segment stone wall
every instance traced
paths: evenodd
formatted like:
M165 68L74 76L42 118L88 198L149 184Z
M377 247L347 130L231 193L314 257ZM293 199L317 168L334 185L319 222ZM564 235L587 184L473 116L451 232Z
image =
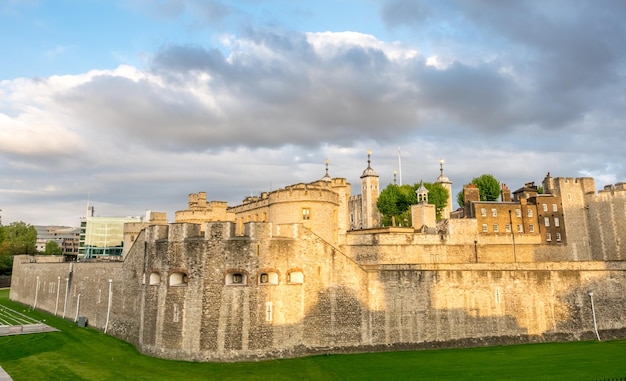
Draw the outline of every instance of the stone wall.
M166 358L199 361L233 361L292 357L310 354L563 340L594 339L590 291L593 295L600 334L604 338L624 337L626 316L626 262L509 262L511 246L488 243L478 246L479 262L475 263L475 245L442 243L440 235L427 235L400 228L380 235L355 232L350 245L333 246L299 223L283 229L291 231L291 238L272 236L270 223L246 223L244 236L235 235L234 223L214 222L201 226L188 223L149 227L141 233L123 263L36 263L23 256L15 259L11 299L72 319L85 315L89 324L132 343L143 353ZM527 244L517 254L530 259L541 245ZM491 263L481 260L483 253Z

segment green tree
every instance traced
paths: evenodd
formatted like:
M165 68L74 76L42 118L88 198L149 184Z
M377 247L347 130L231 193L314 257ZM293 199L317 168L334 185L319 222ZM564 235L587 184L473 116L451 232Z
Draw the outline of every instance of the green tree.
M471 182L479 188L481 201L497 201L500 195L501 191L500 183L493 175L489 174L485 174L474 178Z
M457 202L460 208L464 207L464 195L463 190L462 190L457 193Z
M11 275L12 273L13 256L9 254L0 254L0 275Z
M428 196L428 203L435 205L436 209L436 219L439 220L441 219L443 209L447 206L448 198L448 192L446 188L440 183L424 183L424 187L429 191ZM416 189L419 189L419 184L416 184Z
M480 194L480 201L498 201L501 191L500 183L493 175L489 174L484 174L478 177L474 177L470 183L470 184L474 184L478 187ZM462 190L457 195L457 201L460 207L464 207L464 195Z
M50 241L46 242L44 254L49 255L60 255L63 253L62 249L58 244L56 241Z
M394 224L397 226L411 226L412 222L410 206L417 203L417 197L416 192L420 185L420 183L412 185L405 185L399 186L395 184L390 184L380 193L377 204L377 208L381 214L381 222L383 226L390 226ZM428 196L430 204L435 204L437 219L441 218L442 210L446 207L448 198L448 191L439 183L424 183L424 186L429 192Z
M32 226L20 221L18 222L14 222L8 225L1 226L0 228L2 240L0 243L0 254L18 255L19 254L36 254L36 240L37 234L36 229Z
M395 225L402 226L411 226L410 211L410 206L416 203L417 199L414 187L410 185L399 186L395 184L389 184L380 194L377 203L377 207L382 216L381 220L382 226L392 226L395 220Z

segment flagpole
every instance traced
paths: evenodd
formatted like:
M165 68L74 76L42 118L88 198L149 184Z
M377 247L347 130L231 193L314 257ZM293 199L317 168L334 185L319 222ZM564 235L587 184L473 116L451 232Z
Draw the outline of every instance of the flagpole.
M401 154L400 147L398 147L398 154L399 176L399 184L401 187L402 183L402 175L401 158Z

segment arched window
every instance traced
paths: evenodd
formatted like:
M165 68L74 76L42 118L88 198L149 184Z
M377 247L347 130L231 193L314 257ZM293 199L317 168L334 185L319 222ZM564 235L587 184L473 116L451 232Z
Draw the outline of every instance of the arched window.
M302 271L292 271L287 274L287 282L290 284L302 284L304 280L304 276Z
M277 272L273 271L265 271L267 272L262 272L260 273L258 281L259 285L277 285L278 283L279 277Z
M161 277L159 273L157 272L152 272L150 275L149 281L149 285L159 285L161 281Z
M234 271L226 274L225 280L225 284L228 285L246 285L247 283L247 276L245 273L238 271Z
M180 272L175 272L170 275L169 280L169 285L172 286L186 286L188 282L188 278L186 273Z

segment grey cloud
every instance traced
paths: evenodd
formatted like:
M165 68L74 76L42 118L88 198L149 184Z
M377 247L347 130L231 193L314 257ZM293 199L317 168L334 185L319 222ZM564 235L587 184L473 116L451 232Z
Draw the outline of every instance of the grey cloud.
M425 21L430 16L430 8L422 2L411 0L395 0L384 3L380 11L382 20L388 28L393 28L404 25L411 26Z

